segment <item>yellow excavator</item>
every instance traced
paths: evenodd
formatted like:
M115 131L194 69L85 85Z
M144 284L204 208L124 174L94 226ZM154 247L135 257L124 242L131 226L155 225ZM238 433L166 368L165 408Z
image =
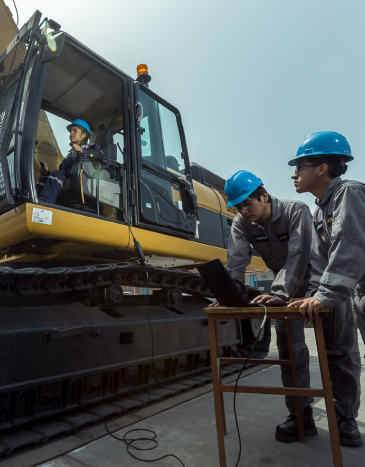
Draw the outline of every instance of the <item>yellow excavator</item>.
M200 165L190 162L181 116L177 108L151 90L147 66L139 65L137 79L132 78L62 30L56 21L43 17L38 10L18 32L5 4L0 0L1 49L0 68L0 307L1 330L0 350L4 364L0 377L0 433L77 409L170 382L200 374L209 367L208 336L203 310L212 294L194 268L217 257L225 264L227 243L235 210L227 207L223 179ZM90 124L90 141L101 148L106 158L96 160L76 154L71 176L64 184L55 204L43 202L37 190L40 164L45 163L50 170L56 170L70 149L66 126L77 118ZM242 342L242 327L233 321L220 323L220 351L230 356ZM268 271L261 258L254 255L248 273ZM142 287L154 292L136 296L124 293L122 286Z

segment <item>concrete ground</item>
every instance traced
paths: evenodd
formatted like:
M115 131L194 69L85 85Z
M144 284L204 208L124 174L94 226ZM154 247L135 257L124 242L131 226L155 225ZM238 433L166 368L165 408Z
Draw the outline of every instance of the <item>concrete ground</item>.
M314 404L315 421L319 432L318 436L306 437L306 443L283 443L275 440L274 432L277 424L285 421L287 414L283 396L274 396L237 394L237 411L242 440L242 456L239 466L262 467L312 467L333 465L329 438L327 421L323 399L317 398ZM152 464L158 467L177 467L183 465L187 467L219 467L219 462L213 399L211 392L139 422L115 433L120 438L130 429L145 428L156 432L159 445L155 450L143 452L132 450L136 456L145 459L154 459L170 453L179 457L183 464L171 456ZM145 466L147 464L134 459L128 455L125 443L117 440L110 436L106 436L46 463L39 464L39 467L118 467L122 466L135 467ZM238 441L233 412L233 395L226 393L225 398L226 417L228 434L225 438L227 465L233 467L236 463L238 451ZM245 383L260 385L280 385L280 374L277 365L262 370L245 378ZM320 387L320 376L313 329L306 329L306 337L311 357L311 387ZM365 445L358 448L342 447L344 467L365 467ZM365 398L363 394L358 423L365 442ZM270 357L276 357L275 338L273 335ZM361 346L361 355L364 356L365 348L359 335ZM365 375L363 371L362 376L362 384L365 388ZM149 436L144 431L140 436Z

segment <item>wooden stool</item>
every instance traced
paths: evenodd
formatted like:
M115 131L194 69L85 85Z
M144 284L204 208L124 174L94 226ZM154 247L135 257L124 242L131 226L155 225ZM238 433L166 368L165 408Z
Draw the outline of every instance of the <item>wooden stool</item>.
M300 403L300 396L324 397L326 406L329 430L334 467L342 467L343 465L334 403L323 334L322 322L319 316L314 318L314 329L318 352L323 389L314 389L298 388L293 348L289 324L289 319L304 319L299 312L299 308L277 307L267 307L267 319L284 319L285 323L289 356L289 360L267 359L250 359L249 362L254 364L269 363L276 365L291 365L293 388L254 386L237 386L237 393L284 395L295 396L295 403L297 415L299 438L301 442L305 442L305 438ZM234 392L234 386L222 384L221 363L245 363L247 358L221 358L219 354L216 319L235 319L264 318L265 313L263 307L253 307L241 308L214 307L205 309L208 319L209 335L215 409L220 465L222 467L226 467L226 459L224 441L224 434L227 434L225 417L223 392ZM329 312L329 309L324 309L319 312Z

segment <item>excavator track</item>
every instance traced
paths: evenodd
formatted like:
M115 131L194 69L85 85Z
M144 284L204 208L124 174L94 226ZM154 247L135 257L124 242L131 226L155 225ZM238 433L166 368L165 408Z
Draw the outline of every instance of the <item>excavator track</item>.
M116 285L169 289L177 289L184 293L197 296L206 297L213 296L199 274L189 271L156 267L149 265L144 266L134 263L113 263L109 264L88 265L73 267L60 267L44 269L34 267L15 269L8 267L0 267L0 296L45 294L77 292L88 290L92 293L98 291L103 293L103 289ZM112 303L119 303L114 298L113 294L108 293L106 300Z
M134 413L150 403L157 402L168 397L172 397L186 391L211 383L212 379L211 371L207 368L204 370L196 371L174 381L168 381L163 384L153 383L149 386L145 386L138 391L131 392L118 398L112 397L104 398L101 405L91 404L78 405L78 410L74 410L70 413L55 413L38 421L29 419L16 429L0 435L0 457L6 457L10 455L16 450L26 447L41 445L58 435L71 435L79 429L89 425L94 425L119 416L123 414ZM222 376L229 376L241 369L241 365L230 364L222 367Z
M44 269L33 267L18 269L7 267L0 267L0 295L4 298L0 313L7 325L1 332L0 351L3 355L4 369L0 386L0 456L10 455L17 449L46 442L55 436L70 434L88 424L96 424L110 417L137 410L145 405L207 383L211 381L210 358L206 316L203 310L212 294L199 274L193 272L127 263L120 263ZM237 346L240 342L238 327L234 321L219 320L220 354L225 357L240 356ZM121 285L156 289L153 295L139 296L123 296ZM227 365L221 373L227 376L239 370L241 365Z
M210 381L210 358L206 343L201 341L200 332L206 333L207 321L202 311L207 302L206 297L212 295L200 275L193 272L127 263L45 268L33 267L17 269L5 266L0 268L0 291L3 301L0 311L8 326L3 332L1 352L4 356L5 371L0 388L0 455L10 454L19 447L38 443L58 434L72 432L87 423L96 422L107 416L123 412ZM150 339L151 324L157 334L170 326L172 334L182 329L194 336L195 344L174 347L175 336L166 339L161 348L158 341L152 351L144 339ZM122 285L156 289L153 295L123 297ZM232 331L228 331L226 343L221 346L222 355L230 356L235 349L236 336L231 338ZM96 349L97 342L108 333L117 337L114 352L106 338ZM86 360L71 364L85 352L94 364ZM106 353L102 364L96 363L98 352ZM33 372L46 366L47 370L36 377ZM23 366L24 358L28 360L28 374ZM11 315L16 321L17 327L9 323ZM59 345L59 350L51 355L52 348ZM116 351L121 357L113 360ZM65 366L58 362L58 354ZM88 304L83 305L85 296Z

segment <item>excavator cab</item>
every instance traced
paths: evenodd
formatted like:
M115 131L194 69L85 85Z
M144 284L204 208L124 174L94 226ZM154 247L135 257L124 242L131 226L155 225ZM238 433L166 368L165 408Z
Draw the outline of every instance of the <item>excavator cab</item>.
M36 12L0 58L0 78L1 82L0 109L1 170L0 185L0 214L26 203L40 204L46 208L51 206L39 201L36 189L41 161L46 163L49 170L57 170L59 164L69 153L69 135L65 127L78 117L89 123L91 130L90 142L100 146L106 158L96 161L76 152L71 176L63 185L54 207L63 211L93 216L103 220L130 224L157 231L191 239L195 237L198 206L192 183L191 171L181 118L179 111L140 82L134 80L67 34L59 31L60 27L56 22L45 20L40 24L41 14Z

